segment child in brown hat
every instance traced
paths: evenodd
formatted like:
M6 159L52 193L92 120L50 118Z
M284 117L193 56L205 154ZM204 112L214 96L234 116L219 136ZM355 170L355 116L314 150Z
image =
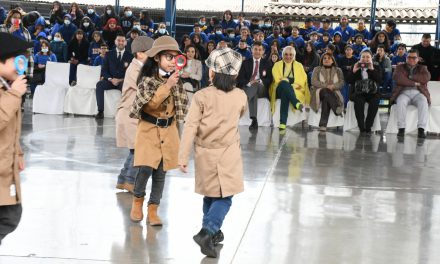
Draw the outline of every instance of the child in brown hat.
M247 108L247 97L243 90L235 87L236 78L242 63L241 55L229 48L213 50L206 62L213 85L195 93L186 119L179 154L179 164L181 171L186 173L192 147L195 146L195 191L204 196L203 203L203 219L202 228L198 234L193 237L195 241L201 248L201 252L209 257L217 257L218 253L215 247L219 242L223 241L223 234L220 229L232 203L232 196L244 191L243 176L243 169L240 144L240 137L238 127L240 117L244 114Z
M135 142L134 165L137 170L133 191L134 197L130 216L133 221L141 221L143 217L142 209L148 177L152 176L152 188L148 204L147 222L151 225L163 225L157 213L164 186L166 170L178 168L177 155L180 141L178 132L177 123L183 123L187 110L188 98L182 83L179 79L179 73L176 69L175 57L181 53L177 42L172 37L164 36L155 40L151 49L147 52L148 58L141 70L138 81L138 89L130 117L139 119Z
M32 47L32 44L10 34L6 33L0 33L0 148L2 151L0 157L0 243L5 236L15 230L20 220L22 211L21 202L21 193L19 172L24 169L24 165L23 154L19 143L21 128L21 109L22 96L26 93L27 87L25 75L18 75L20 65L17 60L17 56L24 54L26 50ZM27 68L24 59L21 66Z

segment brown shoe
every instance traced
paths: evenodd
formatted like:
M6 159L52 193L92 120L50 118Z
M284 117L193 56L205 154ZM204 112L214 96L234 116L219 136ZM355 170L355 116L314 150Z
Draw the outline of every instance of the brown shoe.
M162 221L161 220L157 214L158 206L157 204L149 204L148 207L147 223L151 225L152 226L160 226L162 225Z
M134 184L126 183L125 182L123 189L129 191L127 192L133 193L134 189Z
M124 190L125 188L125 183L120 183L122 184L117 184L116 187L117 189Z
M132 206L131 210L130 217L132 221L137 222L141 221L143 218L143 207L144 197L138 198L134 196L133 197Z

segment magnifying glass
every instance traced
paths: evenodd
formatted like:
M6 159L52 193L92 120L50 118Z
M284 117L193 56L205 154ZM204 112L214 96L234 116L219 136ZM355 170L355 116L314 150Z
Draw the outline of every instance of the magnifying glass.
M22 75L26 72L28 65L28 59L23 55L19 55L21 56L17 56L14 61L15 67L18 74L18 75Z
M176 69L179 73L180 76L183 72L183 68L186 66L187 62L187 58L183 55L179 55L175 57L175 61Z

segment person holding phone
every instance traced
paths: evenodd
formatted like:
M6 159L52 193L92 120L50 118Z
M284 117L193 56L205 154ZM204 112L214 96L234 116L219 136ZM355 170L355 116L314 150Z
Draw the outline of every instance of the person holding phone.
M17 69L16 57L25 54L28 48L32 48L32 44L7 33L0 33L0 149L2 149L0 157L0 244L5 236L15 230L20 220L22 211L21 202L21 193L19 172L24 169L24 164L23 153L20 146L21 120L21 115L20 108L23 96L27 90L27 82L24 75L18 75L23 69Z

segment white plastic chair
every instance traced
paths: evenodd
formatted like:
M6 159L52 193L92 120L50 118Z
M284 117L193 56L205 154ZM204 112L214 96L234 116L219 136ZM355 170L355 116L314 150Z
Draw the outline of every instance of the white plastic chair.
M89 66L80 64L78 67L77 76L77 84L69 89L66 95L65 100L64 112L69 113L81 115L94 115L97 113L96 92L96 84L100 81L101 66Z
M258 125L264 127L268 127L271 125L272 121L271 116L270 101L266 98L259 98L258 101L258 108L257 117ZM247 126L251 125L252 121L250 118L249 113L249 107L247 110L241 119L240 118L239 125L242 126Z
M343 131L359 131L359 129L355 113L354 106L354 102L350 101L349 101L347 105L344 123ZM373 132L376 131L381 131L380 117L379 112L378 112L375 117L373 125L371 129ZM365 118L366 118L368 110L368 103L365 103L365 108L364 112Z
M311 108L309 113L308 120L308 125L311 126L315 127L319 127L319 124L321 116L322 111L320 106L319 109L317 113L313 110ZM344 117L342 116L337 116L332 112L334 111L330 111L330 115L328 120L327 127L340 127L344 125Z
M35 93L33 99L33 113L54 114L63 114L64 110L64 102L66 93L69 88L69 80L70 64L68 63L47 62L46 66L45 79L45 83L36 87Z
M427 131L433 133L440 133L440 82L438 81L432 81L428 82L428 89L430 93L431 97L431 102L429 118Z
M307 114L305 111L301 112L296 110L297 111L293 111L292 108L291 104L289 102L289 109L288 113L287 126L293 126L307 119ZM275 112L273 115L273 123L274 127L279 127L280 123L280 112L281 100L277 98L275 108Z
M417 108L413 105L408 105L407 109L406 120L406 124L405 133L408 134L413 134L417 132L417 127L418 113ZM397 119L397 113L396 106L397 108L396 104L392 105L386 129L386 133L394 134L398 134Z
M111 89L113 90L105 90L104 95L104 116L112 118L115 117L116 111L121 98L121 91L120 91L116 89Z

